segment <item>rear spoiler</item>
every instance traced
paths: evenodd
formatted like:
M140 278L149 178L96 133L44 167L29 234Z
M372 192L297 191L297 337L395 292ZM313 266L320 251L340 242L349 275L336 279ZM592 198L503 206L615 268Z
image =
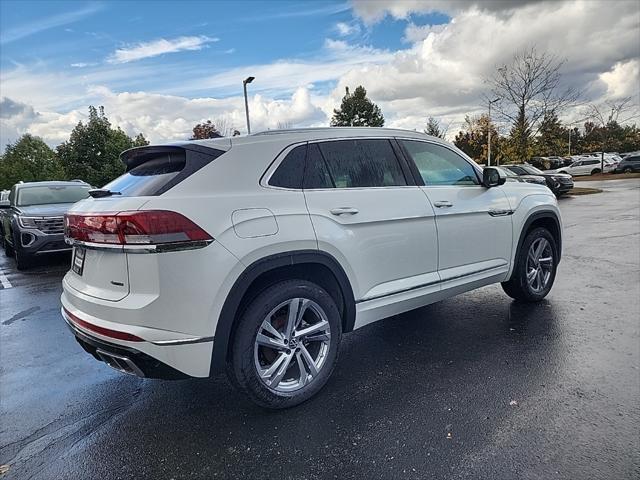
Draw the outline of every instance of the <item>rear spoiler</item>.
M209 156L217 157L231 148L231 141L228 141L228 145L225 145L226 142L218 142L214 145L208 146L198 143L192 142L188 142L164 145L155 145L136 147L126 150L120 154L120 160L125 164L127 172L153 158L165 153L182 153L189 151Z

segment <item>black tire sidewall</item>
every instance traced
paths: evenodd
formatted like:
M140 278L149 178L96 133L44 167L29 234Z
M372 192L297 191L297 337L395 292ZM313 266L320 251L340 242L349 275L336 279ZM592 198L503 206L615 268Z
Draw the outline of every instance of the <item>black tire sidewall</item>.
M228 372L233 375L232 382L249 396L251 400L263 407L273 409L287 408L302 403L317 393L328 380L336 364L342 331L339 311L332 297L321 287L311 282L303 280L286 280L272 286L261 293L249 304L242 314L233 339L231 361ZM327 358L319 374L308 386L297 392L283 393L269 389L258 376L254 362L254 343L259 327L264 319L273 308L289 299L302 297L314 300L324 311L331 327L331 343Z
M13 238L14 240L13 253L16 263L16 269L21 270L27 269L30 265L32 260L31 256L23 252L18 242L19 240L18 236L14 233Z
M546 228L540 227L528 233L523 242L517 259L517 263L514 278L518 292L518 299L531 302L542 300L550 291L554 283L557 270L557 261L558 257L556 241L551 233ZM549 282L543 291L537 293L533 291L526 280L526 265L528 253L532 243L537 239L543 237L550 243L553 254L553 265Z

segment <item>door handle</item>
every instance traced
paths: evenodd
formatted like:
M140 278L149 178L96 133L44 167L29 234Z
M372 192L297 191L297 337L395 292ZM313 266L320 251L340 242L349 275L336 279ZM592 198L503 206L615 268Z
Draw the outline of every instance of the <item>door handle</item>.
M434 201L434 206L438 208L448 208L453 206L453 204L451 202L447 201L436 201L435 203Z
M358 209L351 207L337 207L339 208L334 208L330 210L330 213L334 215L339 216L344 214L353 215L358 213L359 211Z

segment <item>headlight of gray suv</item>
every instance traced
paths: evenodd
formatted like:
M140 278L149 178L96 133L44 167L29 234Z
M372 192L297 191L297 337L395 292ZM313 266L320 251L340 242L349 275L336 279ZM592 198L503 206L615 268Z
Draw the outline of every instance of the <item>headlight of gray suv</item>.
M18 221L19 225L25 228L37 228L36 221L40 217L17 216Z

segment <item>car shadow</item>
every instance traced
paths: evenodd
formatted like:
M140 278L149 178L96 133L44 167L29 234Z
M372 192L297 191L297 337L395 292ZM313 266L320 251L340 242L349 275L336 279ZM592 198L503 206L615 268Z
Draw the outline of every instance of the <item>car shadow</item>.
M403 458L420 472L446 472L451 458L442 464L428 453L447 448L448 455L461 456L480 439L487 438L513 410L509 403L529 396L553 378L562 359L563 336L556 321L559 314L552 303L522 304L511 301L493 286L381 321L344 336L337 366L326 387L315 397L300 406L282 411L269 411L256 406L232 388L224 376L201 380L157 381L114 376L94 393L96 409L116 384L120 395L131 395L131 401L89 442L101 455L81 457L89 469L98 472L104 464L123 470L130 462L151 477L168 477L185 468L194 476L223 472L240 472L250 478L300 478L314 475L362 476L361 462L381 462ZM157 449L162 448L162 463L157 462ZM283 458L279 464L266 459Z

